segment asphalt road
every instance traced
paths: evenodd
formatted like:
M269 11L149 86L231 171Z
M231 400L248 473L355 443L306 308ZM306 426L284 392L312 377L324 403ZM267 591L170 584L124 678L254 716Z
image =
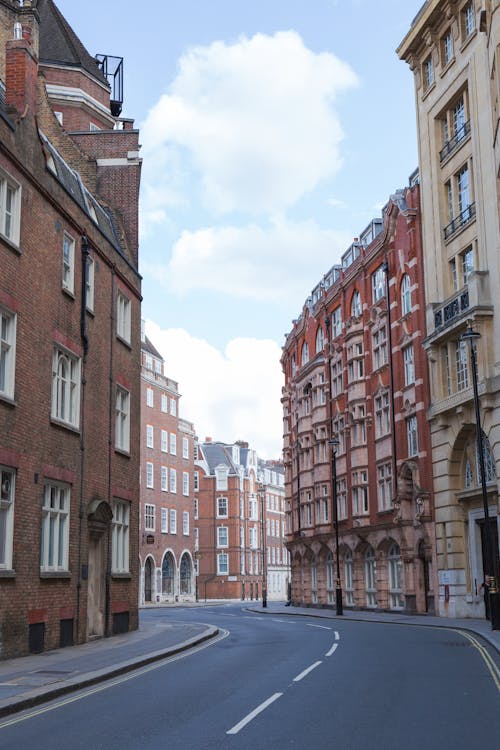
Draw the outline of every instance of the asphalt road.
M222 630L220 639L195 650L80 692L0 722L0 748L4 750L32 748L39 750L153 750L296 749L377 750L472 750L478 745L493 749L499 747L500 685L479 640L447 629L297 617L280 617L249 613L240 604L200 610L149 610L142 617L214 623Z

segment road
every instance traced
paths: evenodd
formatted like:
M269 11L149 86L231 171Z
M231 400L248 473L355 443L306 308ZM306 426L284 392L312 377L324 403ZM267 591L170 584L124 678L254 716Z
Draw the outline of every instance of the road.
M0 722L0 747L4 750L31 748L57 750L223 750L295 748L301 750L320 748L386 750L469 750L480 744L490 748L499 747L500 682L478 639L448 629L287 616L279 617L246 611L241 604L202 609L150 610L141 616L216 624L222 631L218 641L172 658Z

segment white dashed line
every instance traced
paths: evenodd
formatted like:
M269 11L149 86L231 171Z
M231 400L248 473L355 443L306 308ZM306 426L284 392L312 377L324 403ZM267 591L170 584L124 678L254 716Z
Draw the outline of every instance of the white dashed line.
M338 631L335 631L335 640L337 640L337 642L340 638Z
M334 643L330 649L325 655L327 657L331 656L334 653L338 646L338 643Z
M332 628L325 626L318 625L314 624L306 623L309 627L312 627L324 629L331 630Z
M317 661L306 669L293 679L293 682L297 682L301 680L308 674L322 663L322 661Z
M276 622L284 623L289 624L296 624L295 621L288 620L284 620L273 618L273 621Z
M284 694L280 692L274 694L251 712L238 723L225 733L229 735L234 735L236 734L259 714L280 697Z

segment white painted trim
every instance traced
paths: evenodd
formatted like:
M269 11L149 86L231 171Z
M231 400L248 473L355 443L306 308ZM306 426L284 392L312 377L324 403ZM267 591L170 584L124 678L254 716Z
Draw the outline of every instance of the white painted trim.
M96 99L92 97L80 88L70 87L53 84L46 84L46 88L49 98L56 98L59 100L65 100L71 102L82 102L94 109L107 116L113 122L113 117L108 109Z

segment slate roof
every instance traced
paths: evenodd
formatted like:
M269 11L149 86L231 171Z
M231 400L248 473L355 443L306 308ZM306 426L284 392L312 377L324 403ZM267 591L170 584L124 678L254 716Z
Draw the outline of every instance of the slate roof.
M232 460L230 446L220 443L203 443L200 447L202 448L203 454L208 465L210 474L214 474L216 467L220 465L227 465L231 474L236 474L238 473Z
M37 0L36 6L40 16L40 38L39 55L41 63L64 65L75 67L80 67L100 82L109 87L108 82L94 59L89 53L71 27L52 0Z
M145 351L160 360L164 361L162 356L154 346L147 336L141 343L141 349Z

